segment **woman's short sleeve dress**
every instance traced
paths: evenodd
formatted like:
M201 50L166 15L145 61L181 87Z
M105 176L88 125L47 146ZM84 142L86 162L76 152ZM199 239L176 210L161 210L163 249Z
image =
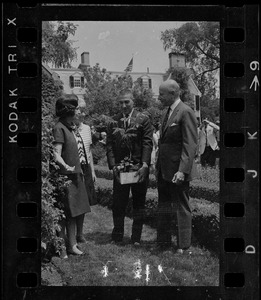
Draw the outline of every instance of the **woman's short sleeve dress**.
M67 164L72 167L75 166L75 172L70 174L61 168L60 173L68 177L70 181L69 185L66 189L66 197L62 200L64 200L64 207L66 216L73 217L86 213L91 211L90 207L88 194L86 189L84 177L81 168L77 144L73 133L71 129L70 129L62 123L58 122L55 126L53 132L54 139L54 143L63 143L62 151L61 155L65 162Z

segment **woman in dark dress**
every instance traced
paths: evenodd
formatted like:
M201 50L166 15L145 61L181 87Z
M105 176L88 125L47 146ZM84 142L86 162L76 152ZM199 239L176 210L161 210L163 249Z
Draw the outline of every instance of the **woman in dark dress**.
M67 253L78 255L82 255L83 253L78 247L77 243L86 242L83 236L83 222L85 213L90 212L90 206L88 194L85 183L84 174L88 161L85 154L83 142L75 124L75 115L78 105L78 97L73 94L64 94L56 102L56 114L59 119L53 130L54 142L55 152L54 150L55 159L60 168L59 173L67 176L71 183L66 188L66 196L63 200L64 209L66 217L67 245ZM62 227L62 233L64 230Z

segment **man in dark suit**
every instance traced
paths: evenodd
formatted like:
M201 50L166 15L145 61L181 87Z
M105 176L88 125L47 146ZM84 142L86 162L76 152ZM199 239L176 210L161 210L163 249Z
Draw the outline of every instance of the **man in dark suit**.
M180 88L177 82L173 80L167 80L160 85L159 90L159 99L164 106L168 107L167 111L163 114L160 131L159 150L156 168L157 168L158 190L159 195L158 212L157 245L162 249L168 249L171 245L171 207L173 206L178 228L177 237L177 252L182 253L190 247L191 243L191 223L192 219L191 214L191 209L189 203L189 181L196 175L195 158L197 146L197 121L193 110L180 100Z
M114 227L112 233L112 243L122 242L124 234L124 225L125 211L128 203L130 190L131 189L133 201L133 222L131 240L134 245L139 245L141 237L143 222L143 216L145 204L145 200L149 176L149 166L151 158L151 154L153 145L152 139L153 133L153 129L148 116L139 112L133 108L133 98L131 90L126 90L119 96L118 100L121 110L119 114L114 117L114 121L108 126L107 135L107 156L109 168L113 170L114 177L113 184L113 207L112 207ZM131 156L133 163L137 168L137 176L139 176L139 182L131 184L121 184L119 178L119 171L117 167L124 158L130 156L130 148L118 138L120 133L125 133L129 131L131 134Z

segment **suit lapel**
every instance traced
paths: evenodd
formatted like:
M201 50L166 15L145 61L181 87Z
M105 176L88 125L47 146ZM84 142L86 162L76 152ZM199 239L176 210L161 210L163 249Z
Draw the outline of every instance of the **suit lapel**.
M135 123L136 117L138 112L134 109L130 119L130 122L128 127L132 127Z
M161 129L162 133L161 131L162 135L161 136L164 134L169 125L173 123L173 121L175 118L177 114L180 109L181 105L181 100L178 105L175 108L168 120L164 129ZM164 118L165 116L167 114L164 114Z
M167 109L166 111L162 117L161 120L160 134L160 137L164 136L163 135L163 127L162 129L163 122L167 113Z

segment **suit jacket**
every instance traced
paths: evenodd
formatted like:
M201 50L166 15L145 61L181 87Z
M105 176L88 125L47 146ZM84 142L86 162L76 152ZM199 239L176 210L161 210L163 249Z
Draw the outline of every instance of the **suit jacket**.
M185 180L188 181L193 179L197 174L195 163L195 158L197 147L198 134L197 131L197 122L194 111L188 106L181 101L174 110L168 120L165 129L161 128L160 131L159 150L157 164L157 169L161 171L162 176L164 180L171 182L175 173L178 171L185 173ZM166 113L162 116L162 125Z
M217 150L218 145L216 137L214 128L209 125L207 125L206 129L204 128L201 129L199 133L199 153L200 155L204 153L207 142L212 149L213 150Z
M130 123L127 128L133 128L133 132L136 136L133 138L132 149L132 159L135 164L146 162L150 166L151 155L153 144L152 138L153 134L153 129L149 118L146 114L141 113L134 109L130 119ZM125 146L117 142L113 131L117 128L124 128L123 114L119 113L113 118L115 122L112 122L108 125L106 146L109 169L111 169L117 164L118 164L127 156L129 157L130 153L129 149Z

